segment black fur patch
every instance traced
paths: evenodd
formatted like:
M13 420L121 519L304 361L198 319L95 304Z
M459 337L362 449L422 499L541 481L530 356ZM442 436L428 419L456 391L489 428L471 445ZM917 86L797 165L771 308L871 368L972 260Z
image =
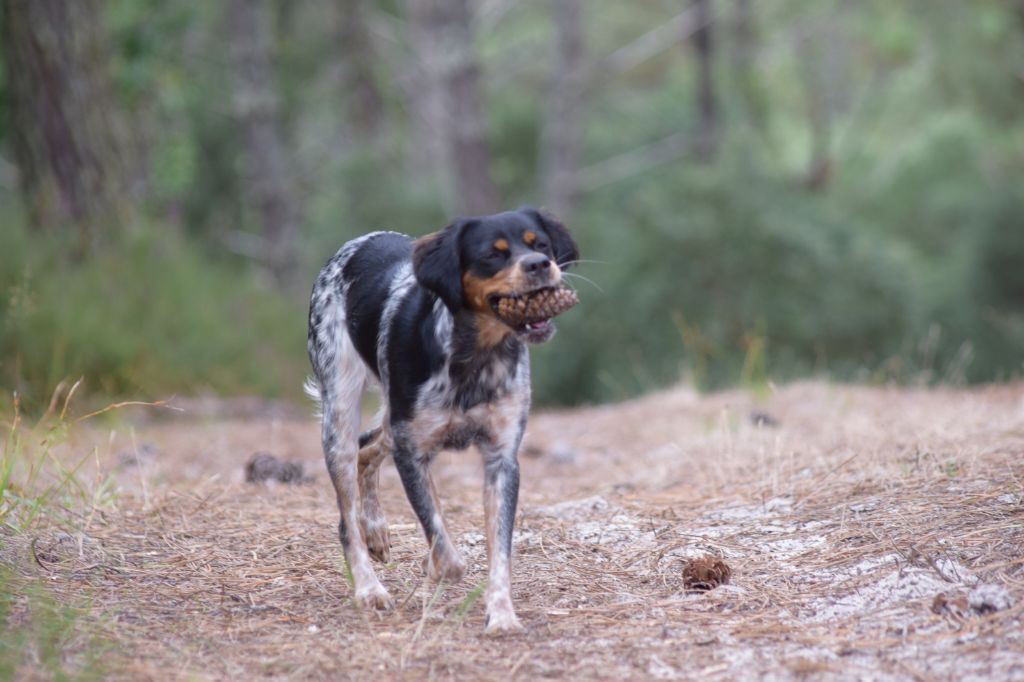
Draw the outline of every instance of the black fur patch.
M551 240L552 249L555 261L559 266L565 268L579 260L579 249L574 239L566 226L549 213L531 208L526 208L522 209L530 214Z
M453 313L461 309L463 294L461 273L460 242L461 236L465 230L477 222L469 220L453 223L437 234L422 238L417 242L413 258L413 267L416 278L423 287L437 295Z
M379 376L377 342L384 305L388 298L389 290L398 268L410 258L413 248L412 239L392 233L383 233L368 241L352 255L342 270L343 281L348 284L346 303L346 325L354 344L367 366Z

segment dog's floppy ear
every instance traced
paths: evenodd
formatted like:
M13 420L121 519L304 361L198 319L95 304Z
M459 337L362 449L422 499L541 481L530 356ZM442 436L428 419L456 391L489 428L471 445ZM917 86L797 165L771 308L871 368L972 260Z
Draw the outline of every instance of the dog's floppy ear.
M545 211L528 207L523 210L531 215L541 226L550 238L555 261L563 269L569 267L579 259L579 249L574 239L566 226L551 214Z
M416 279L423 287L436 294L453 313L461 307L463 298L463 290L459 243L461 234L471 221L456 221L443 230L423 237L416 241L413 256L413 268Z

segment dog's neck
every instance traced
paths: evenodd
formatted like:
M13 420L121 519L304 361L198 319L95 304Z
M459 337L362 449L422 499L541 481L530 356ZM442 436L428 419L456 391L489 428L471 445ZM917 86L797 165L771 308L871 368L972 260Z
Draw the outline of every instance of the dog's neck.
M453 317L450 375L457 385L471 383L479 379L487 368L501 368L510 378L514 376L521 354L526 351L524 344L518 337L513 330L492 316L471 310L460 310Z

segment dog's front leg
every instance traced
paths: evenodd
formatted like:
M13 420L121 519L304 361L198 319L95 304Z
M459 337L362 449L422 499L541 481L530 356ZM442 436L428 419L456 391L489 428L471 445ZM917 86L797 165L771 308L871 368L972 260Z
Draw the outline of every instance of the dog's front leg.
M423 565L426 573L432 581L453 583L458 582L464 576L466 565L449 537L442 515L440 503L429 470L431 454L421 452L412 438L408 436L405 429L397 425L394 428L394 460L410 504L422 526L430 549Z
M511 558L513 530L517 506L519 483L519 467L517 452L523 429L524 418L515 431L498 437L495 442L481 445L481 451L485 460L484 497L488 562L488 584L486 593L487 633L493 633L518 630L523 628L516 616L511 597Z

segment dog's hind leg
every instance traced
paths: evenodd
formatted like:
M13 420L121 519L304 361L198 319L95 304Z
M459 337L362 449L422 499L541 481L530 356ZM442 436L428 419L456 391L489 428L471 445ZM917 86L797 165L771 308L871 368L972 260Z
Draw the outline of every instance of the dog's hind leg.
M370 556L374 559L383 563L390 562L390 540L387 522L380 505L378 493L380 469L380 464L391 451L393 446L389 433L380 426L360 436L360 448L358 456L358 478L362 505L360 519L360 524Z
M322 443L328 470L335 489L340 514L339 535L352 576L355 602L359 605L382 609L391 607L391 598L374 573L360 521L360 504L358 479L360 400L367 372L343 326L337 337L337 353L327 365L317 367L321 390L323 415L322 428Z

